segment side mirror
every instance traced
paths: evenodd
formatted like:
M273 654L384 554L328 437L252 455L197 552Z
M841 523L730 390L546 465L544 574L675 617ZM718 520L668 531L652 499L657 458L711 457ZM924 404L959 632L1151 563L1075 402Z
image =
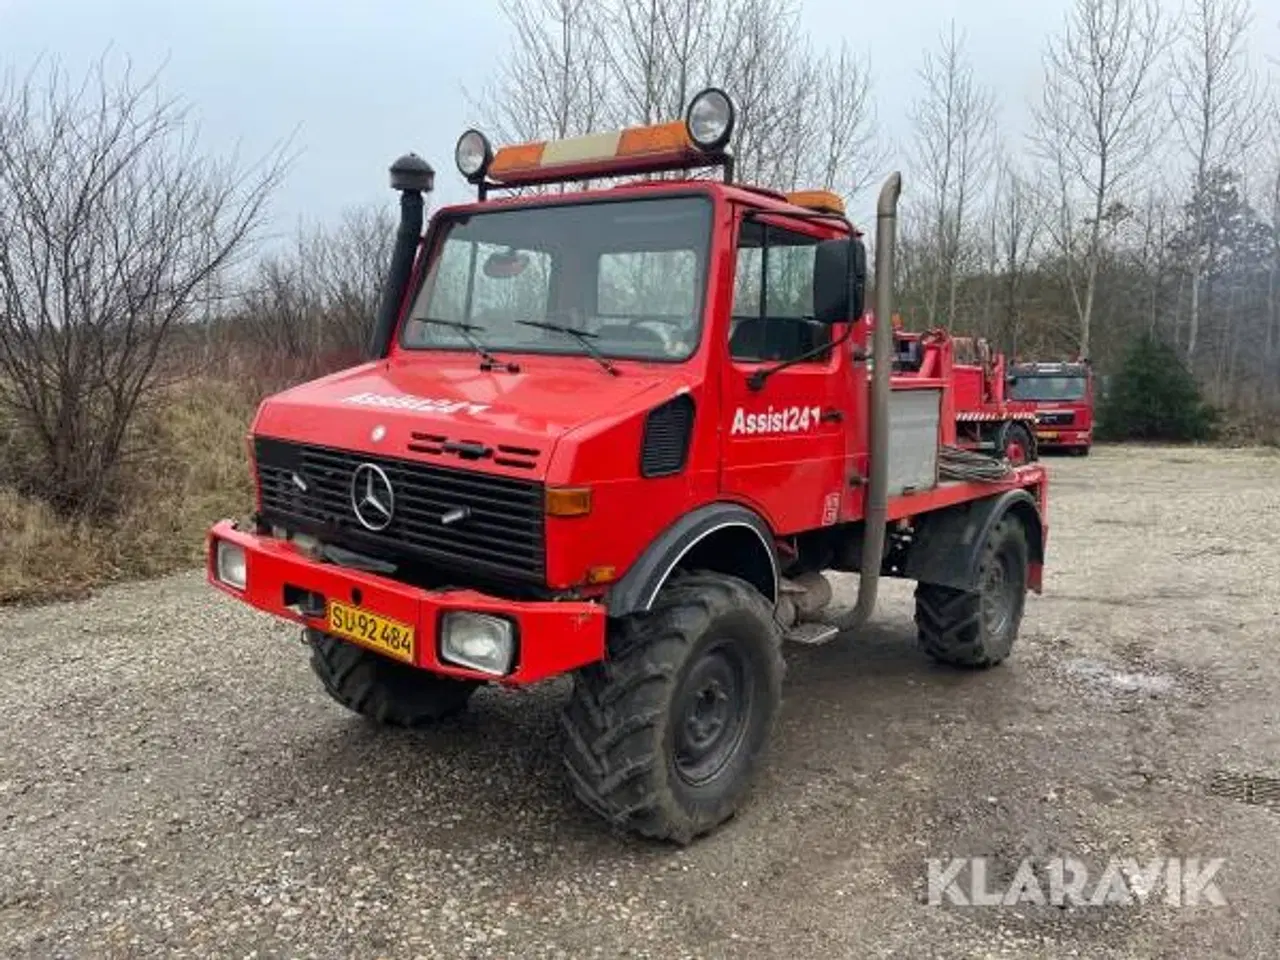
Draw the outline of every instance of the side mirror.
M858 237L833 239L820 242L815 249L813 288L814 317L817 322L827 324L848 322L861 316L864 310L867 264L865 246Z

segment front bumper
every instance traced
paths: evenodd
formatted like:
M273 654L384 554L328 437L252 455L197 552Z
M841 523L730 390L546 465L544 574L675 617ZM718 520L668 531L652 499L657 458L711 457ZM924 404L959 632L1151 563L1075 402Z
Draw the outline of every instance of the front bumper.
M603 659L605 652L605 611L599 604L582 601L511 601L467 589L431 591L374 574L313 559L291 543L242 530L231 521L222 521L211 528L206 542L207 578L214 587L260 610L322 631L327 628L326 614L308 615L296 609L299 594L331 600L414 626L417 641L412 665L442 675L517 685L533 683ZM441 659L439 629L443 615L453 610L505 617L515 624L516 654L511 673L498 677L452 664ZM221 540L238 545L245 551L246 581L244 589L237 589L220 580L215 569L216 543Z
M1091 430L1066 429L1051 427L1037 427L1036 432L1037 442L1040 447L1088 447L1091 443Z

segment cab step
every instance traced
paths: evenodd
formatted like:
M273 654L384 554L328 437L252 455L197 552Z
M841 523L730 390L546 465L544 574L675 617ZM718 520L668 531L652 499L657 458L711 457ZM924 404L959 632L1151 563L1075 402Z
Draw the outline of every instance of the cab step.
M836 638L841 633L837 626L825 623L805 622L794 626L783 635L786 642L808 645L819 645L827 643Z

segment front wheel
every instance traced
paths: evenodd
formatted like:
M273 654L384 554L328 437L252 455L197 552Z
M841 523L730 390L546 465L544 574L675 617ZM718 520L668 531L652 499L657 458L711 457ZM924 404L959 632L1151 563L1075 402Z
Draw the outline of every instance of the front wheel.
M971 668L985 668L997 665L1009 656L1020 626L1027 590L1029 554L1024 527L1016 517L1006 515L992 529L984 546L979 566L977 590L963 591L939 585L919 583L915 591L918 637L926 653L939 662Z
M621 621L610 637L608 661L579 670L562 721L565 734L564 759L572 789L580 801L610 822L641 835L686 844L733 816L748 790L779 709L783 671L780 635L765 597L743 581L716 573L687 574L661 592L650 611Z
M412 667L317 630L306 629L305 638L312 648L311 666L331 698L346 708L378 723L394 727L415 728L427 726L464 710L479 683L443 677Z
M1002 431L999 446L1002 456L1015 466L1021 465L1035 460L1037 455L1034 437L1029 429L1023 424L1019 422L1009 422Z

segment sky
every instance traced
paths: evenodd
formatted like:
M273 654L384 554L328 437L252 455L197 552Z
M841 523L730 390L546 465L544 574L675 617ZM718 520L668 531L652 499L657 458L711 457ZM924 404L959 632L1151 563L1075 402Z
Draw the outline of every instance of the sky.
M192 4L163 0L0 0L0 70L26 71L39 57L56 57L76 76L104 53L117 66L127 56L142 74L159 68L164 91L184 99L200 122L201 140L217 152L236 150L245 158L260 158L287 141L296 157L273 203L271 229L283 236L301 224L333 222L346 207L373 202L393 203L385 169L395 157L411 149L428 159L437 170L436 205L464 199L470 192L452 165L457 135L477 120L463 90L479 93L508 48L509 34L496 0L213 0ZM979 80L996 90L1005 135L1014 139L1026 128L1028 100L1039 92L1043 42L1062 22L1069 0L908 0L885 4L838 0L802 0L804 25L815 38L845 39L871 59L876 109L882 130L895 144L889 158L893 167L906 167L907 112L916 93L919 59L954 15L972 55ZM1280 64L1280 0L1254 0L1253 42L1263 63L1268 56ZM1171 13L1177 0L1160 0Z

